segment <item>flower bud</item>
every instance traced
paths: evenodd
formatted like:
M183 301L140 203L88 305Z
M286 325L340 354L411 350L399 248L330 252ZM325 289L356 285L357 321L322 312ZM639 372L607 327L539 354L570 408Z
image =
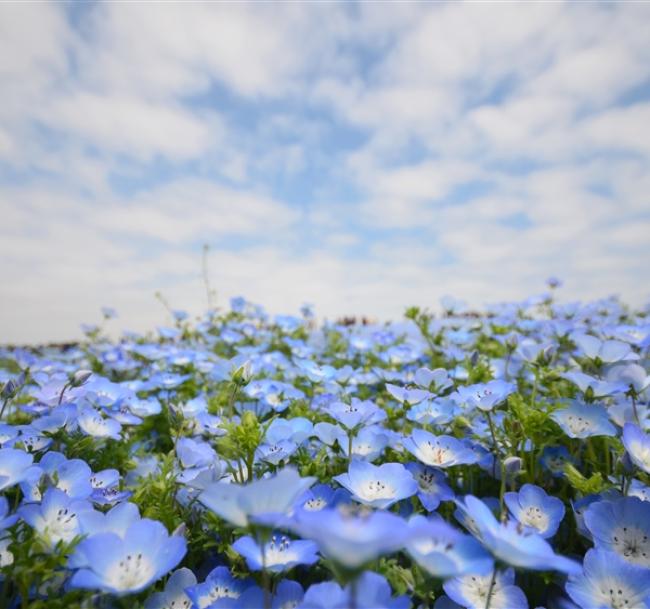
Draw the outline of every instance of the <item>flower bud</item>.
M72 376L70 380L70 387L79 387L85 384L89 379L92 374L92 371L86 370L77 370Z

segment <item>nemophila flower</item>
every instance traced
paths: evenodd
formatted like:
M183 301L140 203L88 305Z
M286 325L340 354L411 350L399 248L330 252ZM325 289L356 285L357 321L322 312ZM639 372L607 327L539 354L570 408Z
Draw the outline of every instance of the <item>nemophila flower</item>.
M507 492L504 497L505 502L512 516L521 524L533 528L542 538L550 538L556 533L565 513L565 508L563 503L559 498L550 496L540 487L530 484L524 484L518 492Z
M573 573L580 569L578 564L568 558L555 554L548 542L536 533L531 533L530 529L512 521L504 524L499 522L485 503L475 497L468 495L462 501L457 501L457 506L471 525L472 531L480 542L497 558L505 563L513 566L535 570L555 570L567 573Z
M528 601L523 591L515 583L515 570L511 568L504 571L498 571L492 583L492 573L485 575L466 575L443 582L443 589L450 599L467 609L484 609L488 607L492 609L528 609Z
M0 531L1 531L11 526L17 522L19 516L15 513L10 515L9 503L6 497L0 495Z
M339 401L331 403L325 408L325 412L346 428L351 430L356 428L361 425L369 425L383 421L387 416L384 411L371 401L352 398L351 403L347 404Z
M630 422L641 425L645 429L650 428L650 404L645 403L634 402L626 396L622 395L618 395L613 399L613 403L608 408L608 413L612 421L620 427L624 427L626 423Z
M264 517L268 524L279 521L288 513L296 499L308 488L314 484L317 478L311 477L301 478L293 468L284 468L277 475L264 479L257 480L247 485L239 485L220 482L210 485L201 492L199 499L204 505L226 520L237 526L247 526L249 521Z
M360 609L408 609L411 604L407 596L392 597L392 592L390 586L384 577L371 571L365 571L355 583L342 588L336 582L325 582L310 586L306 592L302 601L296 609L349 609L353 607Z
M584 514L585 524L593 538L596 548L616 553L629 562L645 567L650 569L650 503L644 502L635 497L625 497L611 501L601 501L590 504Z
M422 463L440 468L445 468L457 465L477 463L478 459L477 455L461 441L451 436L444 435L436 436L424 430L414 429L409 437L405 438L402 443L405 448Z
M78 424L83 433L86 435L98 438L111 438L116 440L120 439L121 424L116 420L112 418L106 418L97 410L90 408L85 408L79 415L77 419Z
M644 433L639 426L632 423L626 423L623 429L622 440L627 453L634 464L646 473L650 473L650 434Z
M218 601L226 600L236 601L249 589L254 586L252 580L248 579L237 579L233 577L227 567L220 566L215 568L209 573L204 582L188 587L184 590L193 603L192 608L205 609L213 606L217 606ZM234 601L229 605L234 607Z
M92 405L98 407L110 407L114 406L125 399L133 397L133 391L124 385L118 383L114 383L105 378L94 375L89 382L70 391L71 395L78 399L82 399Z
M629 344L615 340L602 340L592 335L581 333L576 333L571 336L572 341L577 345L581 353L587 358L604 363L611 363L637 356L632 351Z
M454 386L447 370L443 368L437 368L433 370L423 367L417 370L414 375L414 381L418 386L431 392L437 395L444 393L448 389Z
M350 493L345 489L338 489L334 490L331 486L324 484L318 484L309 489L297 499L294 507L297 510L303 509L309 511L319 511L328 507L332 508L341 503L346 503L350 501Z
M571 371L560 375L574 384L584 393L590 392L596 398L608 396L613 394L625 392L628 388L623 382L611 382L596 378L579 371Z
M329 508L318 511L297 511L289 527L302 537L314 540L318 545L322 553L347 568L357 568L382 555L390 553L403 547L410 534L408 527L404 520L389 512L359 512L340 506L334 509Z
M432 467L426 466L419 463L412 462L405 465L406 469L412 474L418 485L417 495L426 510L432 511L437 509L441 501L451 501L455 496L454 492L447 483L447 479L444 473Z
M48 478L58 489L62 490L73 499L84 499L89 497L93 493L93 488L91 483L92 471L89 465L84 461L80 459L67 459L62 453L51 451L44 455L39 463L39 467Z
M572 438L586 438L594 436L615 436L617 433L615 426L611 423L608 416L607 409L603 406L595 404L586 404L575 401L569 407L556 410L551 414L551 418L556 421L567 435Z
M124 502L112 508L105 513L98 510L85 510L79 513L78 517L81 534L91 536L100 533L113 533L124 538L130 526L140 519L139 509L134 503Z
M289 419L274 419L268 427L265 434L265 440L270 444L285 441L289 441L299 445L309 438L313 433L313 423L304 417L294 417Z
M0 447L8 447L11 442L18 435L19 431L17 427L4 423L0 423Z
M179 438L176 444L176 454L181 463L184 468L202 467L206 467L212 464L217 458L216 452L207 442L199 441L189 438Z
M371 426L362 428L352 439L352 457L365 460L371 462L380 457L384 450L390 442L389 431L376 424ZM340 437L339 444L344 454L349 457L349 442Z
M418 515L411 518L409 525L411 534L406 546L408 552L419 565L433 576L443 578L455 577L467 573L478 574L491 573L494 563L492 557L484 549L478 541L472 537L456 530L441 518L427 519L423 516Z
M650 502L650 487L644 484L636 479L632 479L629 485L628 492L628 496L637 497L643 501Z
M23 506L17 511L20 517L39 533L40 537L49 545L53 547L61 541L68 543L81 533L80 524L80 513L93 510L92 504L84 500L74 500L61 490L54 488L50 488L44 494L40 504L31 504Z
M650 571L622 560L617 554L591 548L585 555L582 573L571 575L565 587L566 591L573 601L583 609L640 609L650 607Z
M271 609L296 609L303 599L304 597L304 589L299 583L291 580L282 580L277 586L275 593L272 600Z
M645 391L650 385L650 376L643 367L636 363L628 362L619 362L609 366L605 372L605 379L612 382L625 384L639 394Z
M377 466L365 461L355 459L351 462L347 473L333 477L337 482L349 490L353 499L369 506L381 509L387 508L400 500L411 496L417 492L418 485L413 476L401 463L388 463Z
M286 536L274 533L268 542L261 544L250 536L241 537L232 545L233 549L245 558L248 568L252 571L257 571L265 569L274 573L284 572L298 565L312 565L320 559L317 554L318 548L314 542L306 540L293 540Z
M2 448L0 451L0 491L13 486L27 480L29 476L41 470L33 466L33 456L22 450L11 448Z
M107 469L92 475L90 480L93 490L90 499L95 503L102 505L111 505L127 499L132 495L131 491L119 489L120 475L118 471L113 469Z
M501 380L493 380L486 383L482 383L466 386L459 386L457 390L458 402L470 407L476 407L484 411L490 411L496 406L506 400L509 395L516 391L516 387L512 383Z
M150 596L145 603L145 609L191 609L192 605L192 601L185 591L186 588L196 585L197 581L193 572L187 568L182 568L173 572L167 581L163 592L157 592Z
M178 535L170 535L161 523L147 519L142 519L131 524L123 538L114 533L99 533L82 540L76 548L75 553L84 557L86 566L76 571L70 582L71 588L82 588L100 590L113 593L120 596L141 591L170 571L180 562L186 552L186 543L184 538ZM79 564L75 559L72 564Z
M401 387L390 383L386 383L386 390L394 399L403 404L413 405L419 403L428 398L432 397L432 394L427 390L419 388L411 388Z
M457 407L454 401L449 398L441 398L433 400L425 400L409 409L406 416L410 420L422 424L444 425L452 421L456 414Z
M39 430L32 425L22 425L17 428L19 435L15 440L12 447L21 447L31 454L44 451L52 445L53 439L45 435Z
M256 459L270 464L277 465L286 460L297 450L298 446L293 442L286 440L282 440L272 444L266 444L260 445L256 451Z
M570 463L575 464L575 460L570 454L568 450L565 446L548 446L543 449L542 454L539 460L542 467L551 473L552 476L557 477L563 477L566 463Z

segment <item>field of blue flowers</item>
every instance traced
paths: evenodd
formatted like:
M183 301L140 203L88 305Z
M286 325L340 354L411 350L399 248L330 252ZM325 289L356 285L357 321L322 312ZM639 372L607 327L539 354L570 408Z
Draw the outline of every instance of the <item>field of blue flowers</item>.
M0 606L4 608L144 607L148 609L403 609L650 608L650 311L629 309L614 298L587 303L556 304L552 288L548 294L471 313L450 300L442 316L411 307L402 321L384 324L317 323L309 306L297 316L272 316L242 299L233 299L229 310L212 310L194 322L183 312L173 311L174 324L147 335L125 334L117 343L104 336L104 325L86 328L86 340L71 346L0 349Z

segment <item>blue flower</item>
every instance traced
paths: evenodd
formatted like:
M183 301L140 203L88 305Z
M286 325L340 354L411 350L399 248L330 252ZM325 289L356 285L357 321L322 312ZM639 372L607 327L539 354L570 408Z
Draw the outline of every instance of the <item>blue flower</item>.
M515 392L516 388L514 384L501 380L493 380L486 383L482 383L466 386L458 386L457 393L459 397L459 402L470 407L477 407L484 411L490 411L496 406L506 400L509 395Z
M455 498L455 493L447 483L447 479L444 473L432 467L422 465L419 463L411 462L405 466L408 471L410 471L418 484L418 490L417 494L422 504L427 511L432 511L437 509L441 501L449 501Z
M311 565L318 561L317 546L314 542L303 540L292 540L285 536L273 534L270 540L262 545L250 536L241 537L232 545L233 549L245 558L250 571L258 571L264 569L276 573L286 571L298 565Z
M86 435L97 438L111 438L116 440L120 439L121 424L113 418L104 418L101 413L95 409L91 408L86 408L78 416L77 421L82 432Z
M410 389L398 386L390 383L386 383L386 389L391 396L401 403L411 405L417 404L428 398L432 397L432 394L427 390L416 388Z
M298 583L291 580L282 580L277 586L275 595L272 600L271 609L294 609L300 604L304 597L304 588Z
M277 465L286 460L297 450L298 446L293 442L286 440L281 440L271 444L264 444L259 446L256 451L256 459L270 464Z
M302 510L294 515L294 520L289 526L303 538L315 540L322 553L340 564L350 568L357 568L380 556L401 549L409 537L410 532L404 520L391 513L382 511L356 514L342 506L335 509L326 509L311 512Z
M89 465L84 461L80 459L68 459L61 453L52 451L45 454L39 463L39 466L55 486L68 494L71 498L80 499L88 498L93 493L93 488L91 483L92 471Z
M330 485L320 484L309 489L296 500L295 509L301 509L309 511L319 511L328 507L332 508L341 503L348 503L350 500L350 493L345 489L338 489L334 490Z
M85 535L90 536L100 533L105 533L110 532L124 538L130 526L140 519L139 508L133 503L125 502L111 508L108 512L104 513L97 510L85 511L78 514L81 533Z
M571 560L555 554L551 546L540 536L514 522L503 524L497 521L494 515L487 505L475 497L468 495L463 502L457 501L458 508L464 516L471 531L478 539L495 557L512 566L536 570L555 570L567 573L579 571L579 565Z
M522 525L532 527L542 538L550 538L556 533L565 513L565 507L562 501L556 497L550 496L540 487L524 483L519 492L507 492L504 497L506 505L514 518Z
M80 524L80 516L82 512L92 510L92 504L84 500L73 500L64 492L56 488L50 488L44 494L40 505L30 504L19 508L18 513L25 521L37 531L42 539L52 547L61 541L68 543L81 533Z
M352 457L368 461L372 461L378 458L389 443L389 431L376 424L371 426L362 428L353 439L352 444ZM342 448L344 454L348 457L349 447L349 443L343 439L339 439L339 444Z
M203 490L199 496L199 500L207 507L223 518L235 525L243 527L247 526L250 519L265 517L266 523L271 525L281 520L289 511L298 497L317 480L313 477L301 478L293 468L285 468L273 477L257 480L247 485L240 485L218 482L210 485Z
M418 369L414 375L414 382L419 386L438 395L442 394L446 390L453 386L453 382L450 378L447 370L443 368L438 368L431 370L423 367Z
M432 424L439 425L443 425L452 421L458 408L453 400L449 398L440 398L433 400L426 400L410 408L406 415L407 419L425 425Z
M644 502L636 497L624 497L610 501L601 501L590 504L584 514L585 524L593 538L596 548L616 553L629 562L645 567L650 569L650 503Z
M255 587L251 579L235 579L231 574L227 567L220 566L215 568L209 573L204 582L186 588L185 591L193 603L193 608L206 609L213 606L217 606L221 600L227 601L238 600L248 590ZM231 601L229 607L235 606Z
M614 425L610 422L606 408L604 406L593 404L585 404L577 401L572 403L569 407L556 410L551 414L551 418L556 421L567 435L571 438L586 438L594 436L613 436L617 435L617 431Z
M161 523L143 518L131 524L123 538L114 533L99 533L82 540L74 552L84 559L74 560L72 564L79 564L80 560L85 560L86 567L75 572L70 582L72 588L95 589L122 595L141 591L173 569L181 560L186 552L186 543L184 538L178 535L169 536L167 531Z
M515 574L514 569L508 569L504 571L497 571L491 590L492 574L482 575L467 575L444 582L443 587L448 597L466 609L509 609L528 609L528 603L525 595L521 589L515 585Z
M433 576L441 578L454 577L468 573L477 574L491 573L494 564L493 560L476 539L458 531L439 517L428 520L423 516L418 515L413 517L409 522L411 536L406 546L409 554L418 564Z
M18 519L18 514L10 514L9 503L6 497L0 495L0 531L1 531L13 525Z
M584 609L640 609L650 607L650 571L622 560L617 554L600 550L592 549L585 554L582 573L571 575L565 587L572 600Z
M350 404L338 401L330 404L323 410L347 429L354 429L362 425L370 425L384 420L387 416L384 411L371 401L362 401L357 398L353 398Z
M626 423L623 429L622 441L627 453L634 464L646 473L650 473L650 435L645 433L636 425L632 423Z
M590 359L604 363L611 363L626 359L631 355L633 355L629 344L615 340L601 340L594 336L582 333L576 333L571 335L571 339L580 349L583 355Z
M418 486L413 476L401 463L388 463L377 466L367 462L355 459L350 464L348 473L333 477L338 482L352 493L352 498L366 505L381 509L387 508L402 499L412 496L417 492Z
M365 571L354 584L354 592L352 584L342 588L334 582L326 582L312 585L306 592L303 601L295 609L349 609L353 607L360 609L408 609L411 605L410 601L407 596L392 597L390 587L385 578L378 574L370 571Z
M409 437L403 441L403 446L420 461L427 465L443 468L464 464L472 464L478 462L478 456L461 441L451 436L444 435L436 436L424 430L414 429Z
M584 393L591 392L595 398L604 397L613 394L627 391L628 386L621 382L609 382L588 375L579 371L572 371L562 374L561 376L575 384Z
M543 449L542 454L539 460L543 468L550 472L553 477L564 477L565 465L568 463L575 463L574 459L570 454L568 450L565 446L548 446Z
M32 466L34 456L22 450L10 448L2 448L0 451L0 491L22 482L39 470Z
M163 591L155 593L146 600L145 605L145 609L190 609L192 605L192 601L185 591L186 588L196 585L197 581L193 572L187 568L182 568L173 572L167 581Z

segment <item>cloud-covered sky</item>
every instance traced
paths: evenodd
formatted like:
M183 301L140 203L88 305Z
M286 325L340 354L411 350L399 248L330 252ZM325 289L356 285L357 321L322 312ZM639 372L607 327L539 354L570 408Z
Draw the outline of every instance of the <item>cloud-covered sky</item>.
M314 303L320 316L360 313L381 318L400 317L408 304L435 306L448 293L477 305L539 293L549 274L564 279L564 299L601 297L615 292L638 305L650 296L650 4L629 3L178 3L17 3L0 5L0 342L60 340L79 336L79 323L97 321L102 304L118 308L121 327L142 330L164 321L165 311L152 295L159 289L173 306L198 314L207 303L200 275L202 244L210 244L210 278L221 306L239 293L275 312L294 312L304 302Z

